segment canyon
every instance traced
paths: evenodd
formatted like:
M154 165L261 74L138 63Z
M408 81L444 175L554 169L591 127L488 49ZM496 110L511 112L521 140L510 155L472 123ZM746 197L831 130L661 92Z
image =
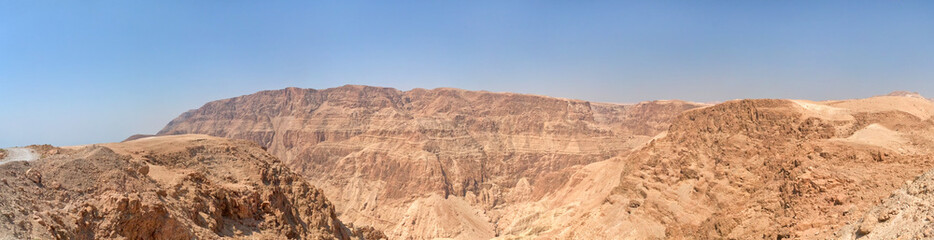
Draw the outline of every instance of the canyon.
M730 101L714 105L679 101L656 101L633 104L610 104L532 95L439 88L404 91L388 88L350 85L324 90L288 88L211 102L179 116L157 134L202 134L257 142L325 193L334 203L339 216L347 222L375 227L394 239L422 239L445 238L472 239L540 237L574 239L657 238L837 238L843 228L909 180L931 168L933 103L917 94L896 93L865 99L822 101L764 99Z
M155 135L133 135L122 142L60 147L39 144L24 148L39 155L39 159L0 164L0 222L0 238L93 239L547 239L925 239L934 236L934 225L929 217L934 198L929 189L934 179L934 103L917 93L899 92L861 99L818 101L781 99L741 99L712 104L669 100L625 104L603 103L525 94L472 91L448 88L400 90L380 87L349 85L328 89L285 88L214 101L178 116Z
M370 225L381 229L394 239L452 238L481 239L501 235L510 227L515 205L537 201L557 190L582 166L622 155L648 141L667 127L667 122L682 111L704 105L679 101L659 101L630 105L608 104L521 94L481 92L447 89L401 91L389 88L349 85L339 88L320 90L289 88L212 102L199 109L188 112L171 122L158 134L165 135L194 133L248 140L260 143L292 169L320 188L336 205L341 217L355 224Z

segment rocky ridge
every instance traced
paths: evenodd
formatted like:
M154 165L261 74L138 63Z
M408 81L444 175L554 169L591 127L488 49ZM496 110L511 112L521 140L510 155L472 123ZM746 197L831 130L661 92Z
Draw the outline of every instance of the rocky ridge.
M317 239L380 239L381 233L371 228L355 228L346 226L338 219L333 206L318 189L312 186L254 143L199 135L174 136L145 138L121 143L62 148L47 146L30 146L44 155L41 159L31 162L14 162L0 166L0 203L0 238L39 239L212 239L243 238L281 239L290 238Z
M639 238L680 238L703 236L710 238L837 238L838 232L844 225L857 219L870 207L907 180L931 168L934 161L932 153L934 126L930 114L934 105L922 99L901 97L878 97L858 100L821 102L778 100L747 100L733 101L702 109L687 112L674 121L666 136L650 143L625 160L630 165L623 169L619 185L609 194L607 207L611 209L625 208L625 219L656 226L640 232L628 232Z

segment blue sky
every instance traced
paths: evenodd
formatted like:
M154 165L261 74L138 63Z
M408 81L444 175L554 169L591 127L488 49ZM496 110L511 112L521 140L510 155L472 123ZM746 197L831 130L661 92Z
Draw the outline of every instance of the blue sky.
M41 143L68 145L119 141L133 133L154 133L179 114L213 100L284 87L327 88L350 84L376 85L401 89L445 87L538 94L607 102L634 102L657 99L716 101L741 98L798 98L819 100L867 97L897 90L911 90L934 96L934 3L918 1L649 1L643 2L609 1L153 1L5 1L0 4L0 147Z

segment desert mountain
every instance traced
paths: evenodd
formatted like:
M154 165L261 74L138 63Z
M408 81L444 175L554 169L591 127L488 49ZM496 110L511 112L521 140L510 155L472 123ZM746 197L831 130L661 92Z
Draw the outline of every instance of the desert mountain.
M289 88L216 101L177 117L159 135L197 133L256 141L324 191L333 200L342 219L358 224L372 225L397 239L421 239L445 237L464 239L542 237L568 239L739 238L798 238L813 239L847 237L846 227L862 220L874 206L909 180L934 167L934 103L908 93L862 99L821 102L771 99L730 101L711 106L678 101L658 101L630 105L608 104L519 94L479 92L449 89L399 91L394 89L357 86L321 90Z
M707 108L689 111L674 120L667 134L626 158L618 186L608 195L607 202L599 207L601 213L631 223L609 227L608 232L639 238L680 238L697 237L720 238L796 238L813 239L840 238L838 231L847 224L863 217L868 209L907 181L931 168L934 163L934 104L921 98L887 96L856 100L819 102L783 100L744 100L728 102ZM608 223L610 217L596 217L592 215L579 220L586 224Z
M924 99L924 97L917 92L903 91L895 91L883 96L890 96L909 97L920 98Z
M230 238L269 239L299 238L306 239L378 239L381 233L370 228L355 228L346 226L338 219L333 206L319 190L291 171L257 144L241 140L231 140L201 135L181 135L143 138L127 142L63 148L48 146L30 146L44 155L41 159L29 162L14 162L0 165L0 205L0 239L225 239Z
M335 204L342 219L358 224L374 225L396 239L452 237L471 239L491 238L503 234L509 223L517 221L514 208L555 193L585 165L624 155L647 142L668 128L669 121L683 111L704 105L680 101L658 101L629 105L611 104L529 95L444 89L403 91L387 88L348 85L343 87L321 90L291 88L259 93L207 103L201 108L184 113L161 130L160 135L196 133L256 141L283 160L290 168L320 187Z

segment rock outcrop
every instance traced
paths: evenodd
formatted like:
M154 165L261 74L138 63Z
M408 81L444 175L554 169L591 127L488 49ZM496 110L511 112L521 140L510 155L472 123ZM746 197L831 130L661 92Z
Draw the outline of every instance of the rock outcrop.
M858 221L853 221L839 233L841 239L929 239L934 238L934 190L934 171L930 171L907 183L908 184L894 192L890 196L861 216Z
M489 238L501 234L500 220L508 206L518 202L536 201L560 188L581 166L625 154L668 128L668 122L682 111L704 105L678 101L658 101L630 105L610 104L510 93L496 93L446 89L400 91L396 89L348 85L343 87L323 90L288 88L211 102L198 109L184 113L158 133L164 135L194 133L250 140L261 144L325 192L338 205L338 211L350 222L375 226L398 238L434 238L438 237Z
M65 149L43 146L33 147L46 152L57 150L37 161L7 163L0 168L0 223L0 238L33 239L216 239L227 238L296 239L362 239L365 235L378 240L382 233L365 227L358 229L346 226L338 219L333 206L318 189L308 183L254 143L240 140L231 140L201 135L160 136L121 143L73 147Z

